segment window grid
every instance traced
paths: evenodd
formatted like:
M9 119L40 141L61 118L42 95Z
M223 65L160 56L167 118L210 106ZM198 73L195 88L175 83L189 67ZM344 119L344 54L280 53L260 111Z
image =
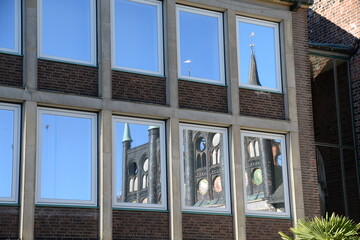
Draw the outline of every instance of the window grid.
M21 53L21 40L22 36L21 21L21 0L14 0L14 28L15 26L14 33L15 33L14 40L15 40L14 44L14 48L9 48L1 47L0 45L0 52L16 54L20 55Z

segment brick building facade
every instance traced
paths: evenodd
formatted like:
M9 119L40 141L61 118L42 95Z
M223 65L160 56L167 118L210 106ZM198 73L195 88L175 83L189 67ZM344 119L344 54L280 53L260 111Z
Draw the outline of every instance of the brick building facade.
M114 31L112 15L115 2L120 4L129 1L92 0L94 34L92 39L95 59L84 63L48 57L43 42L41 16L48 0L15 1L20 5L18 13L19 20L20 50L13 52L0 50L0 111L11 111L19 122L19 127L13 126L14 136L13 159L19 166L14 168L13 192L8 199L0 194L0 239L235 239L277 239L279 231L288 232L288 228L299 218L316 216L320 214L313 120L311 78L311 67L308 60L307 9L309 1L231 1L208 1L142 0L137 4L147 4L161 9L163 52L162 57L164 72L157 74L121 69L114 63ZM129 203L114 203L114 197L119 196L117 185L119 173L116 169L118 152L116 139L117 119L147 126L159 125L164 134L160 139L163 145L157 156L162 156L161 177L161 206L146 205L138 201L133 206ZM53 184L52 175L38 169L48 169L58 170L43 164L50 159L55 162L57 157L47 157L47 153L53 151L52 140L44 140L54 124L61 124L65 121L46 123L48 116L55 118L66 117L85 121L68 131L55 132L56 140L62 133L69 134L91 128L89 145L92 151L89 164L92 168L89 191L92 195L89 200L65 199L54 195L66 192L60 180L53 196L43 179L50 179L49 184ZM178 58L180 49L179 26L180 11L215 18L222 24L218 24L219 50L223 55L222 63L223 77L219 83L191 78L189 69L183 74L180 70L183 59ZM238 50L241 45L238 38L239 25L251 23L273 31L274 45L277 85L266 88L266 81L260 80L264 86L250 86L240 82ZM212 202L215 198L208 198L204 207L200 203L187 206L184 202L188 172L184 173L185 146L181 140L185 139L182 129L193 129L204 134L209 148L207 164L222 165L206 168L208 181L203 181L200 169L197 176L197 198L218 194L222 204ZM245 170L245 153L257 155L256 143L252 150L244 139L249 136L256 140L269 138L273 144L268 150L271 168L280 169L281 191L274 190L259 202L247 195L248 180L259 186L266 185L263 166L254 168L249 177ZM271 202L276 192L282 200L282 208ZM85 177L69 184L71 188L84 181ZM256 38L255 49L260 49L262 39ZM258 69L264 67L257 51ZM64 141L65 151L73 146ZM78 141L74 151L83 149ZM215 136L219 133L223 136L216 143ZM85 171L87 165L82 165L77 171ZM275 171L268 171L270 180ZM76 194L76 190L66 194Z

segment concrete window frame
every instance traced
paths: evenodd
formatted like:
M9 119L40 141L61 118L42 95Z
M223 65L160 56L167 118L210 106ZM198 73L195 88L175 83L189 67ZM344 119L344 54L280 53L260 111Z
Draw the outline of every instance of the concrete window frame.
M37 0L38 6L37 10L38 22L38 58L40 59L56 61L83 65L90 66L97 66L97 46L96 33L97 29L96 20L96 0L89 0L90 18L89 29L90 27L90 59L89 61L70 58L51 55L48 55L43 52L43 1L47 0Z
M231 200L230 198L231 194L230 175L229 156L228 149L229 151L228 140L228 129L219 127L206 126L200 125L180 123L179 129L180 135L180 152L181 186L181 196L182 212L190 212L222 214L231 214ZM213 133L218 133L222 134L222 139L219 143L224 148L220 148L222 152L223 156L223 163L222 168L223 178L225 178L220 181L223 182L224 190L225 206L224 208L208 207L186 206L185 199L185 173L184 153L185 149L184 144L184 134L183 134L185 130ZM209 157L210 161L212 159ZM199 182L199 183L203 180L200 180ZM212 181L210 186L212 186ZM216 178L212 179L215 180Z
M290 196L289 187L288 168L287 153L287 149L286 144L287 144L285 135L281 134L268 133L252 131L242 130L241 135L242 152L241 154L242 158L243 176L244 190L244 194L245 214L248 216L262 216L277 217L290 218L291 216ZM265 138L268 139L277 140L281 142L281 147L282 174L284 193L284 200L285 212L276 212L255 210L251 210L247 208L247 189L246 182L251 180L246 176L245 167L245 158L246 160L245 152L246 146L244 146L245 142L245 137Z
M153 6L157 7L157 19L156 17L157 25L157 32L158 30L157 39L157 44L158 52L157 50L158 71L151 71L138 68L127 67L121 66L116 64L117 57L116 48L117 44L116 39L116 33L115 20L116 16L115 1L117 0L111 0L111 55L112 69L117 70L137 73L163 77L164 75L164 39L163 32L164 34L163 25L163 12L162 1L156 0L127 0L130 2Z
M236 28L237 48L238 70L239 82L239 86L245 88L274 92L282 93L282 79L281 64L281 60L280 53L281 55L280 42L279 23L271 21L258 19L254 18L240 16L236 16ZM252 24L265 27L272 28L274 32L274 50L275 64L276 84L277 88L273 88L264 86L259 86L247 84L241 82L241 65L240 52L241 50L239 44L239 23L245 23Z
M176 5L176 18L177 52L178 77L180 79L192 81L208 83L220 85L226 85L225 76L225 57L224 36L223 13L209 10L181 5ZM218 48L219 60L219 80L208 79L206 78L188 76L181 74L181 66L182 62L181 49L180 14L181 11L210 17L217 18L218 22L217 26L218 36L218 44L219 50ZM185 60L184 63L187 61L189 60Z
M160 120L156 120L141 118L137 118L118 116L112 116L112 127L113 131L112 138L112 151L113 157L112 178L113 182L112 187L112 205L114 209L133 209L160 210L167 211L167 181L166 158L166 143L165 122ZM117 159L122 160L122 156L118 156L117 144L122 142L123 136L117 136L117 130L116 126L118 123L123 124L127 123L130 124L135 124L149 126L149 127L154 126L159 127L160 147L159 158L160 156L160 171L161 195L160 204L151 204L124 202L116 202L117 194L117 180L116 182L117 174ZM143 179L138 176L139 187L138 190L142 189L142 181Z
M11 197L0 197L0 203L9 204L17 204L19 196L19 187L20 155L20 136L21 120L20 111L21 107L20 105L4 103L0 102L0 110L10 111L13 112L13 127L12 132L13 136L13 140L12 147L13 145L12 156L12 165L11 188ZM1 125L4 122L0 119Z
M37 136L36 167L36 182L35 199L35 203L39 205L49 205L72 206L88 206L97 207L97 199L98 195L97 191L98 179L97 175L98 173L98 164L97 160L98 156L98 148L97 143L98 139L97 126L97 115L96 113L68 110L53 108L38 107L37 114ZM41 197L43 157L42 154L43 141L42 137L42 133L43 115L45 114L58 117L66 117L73 118L86 119L91 121L90 125L91 131L89 134L91 137L91 150L87 154L91 154L90 160L90 164L91 168L90 172L91 178L90 182L91 188L90 199L88 200L67 199L49 198L45 198Z
M21 53L21 40L22 36L21 25L21 0L13 0L14 4L14 35L15 33L14 40L14 48L9 48L1 47L0 45L0 52L8 53L13 54L20 55Z

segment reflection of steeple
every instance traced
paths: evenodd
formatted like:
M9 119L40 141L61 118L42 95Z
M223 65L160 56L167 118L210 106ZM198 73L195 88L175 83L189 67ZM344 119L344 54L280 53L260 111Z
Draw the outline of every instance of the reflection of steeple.
M250 64L249 71L249 81L248 83L252 85L262 86L259 80L258 72L257 67L256 61L254 53L253 46L251 48Z
M129 124L127 123L125 123L124 129L124 133L122 142L128 141L132 142L132 140L130 132Z

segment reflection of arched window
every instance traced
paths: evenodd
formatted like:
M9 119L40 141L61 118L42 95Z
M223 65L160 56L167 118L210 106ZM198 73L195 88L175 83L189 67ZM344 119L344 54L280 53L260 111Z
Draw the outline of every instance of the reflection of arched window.
M259 149L259 145L258 141L255 141L255 155L256 157L260 156Z
M218 165L220 163L221 155L221 151L220 147L217 151L217 155L216 162Z
M202 154L202 167L206 167L207 163L206 162L206 154L204 154L206 153Z
M142 181L142 187L143 189L147 187L148 183L147 185L147 175L144 175Z
M255 157L254 145L253 142L250 142L248 146L248 150L249 156L252 157L250 158Z
M143 171L146 172L148 171L149 167L149 162L148 158L146 158L143 163Z
M212 165L215 165L217 162L217 152L215 148L212 153Z
M201 157L199 153L197 156L196 164L196 168L201 168Z
M129 192L133 192L134 191L134 187L133 189L134 185L133 181L134 181L131 177L129 184Z
M134 188L133 186L134 191L137 191L138 189L138 179L139 178L135 177L134 182Z

